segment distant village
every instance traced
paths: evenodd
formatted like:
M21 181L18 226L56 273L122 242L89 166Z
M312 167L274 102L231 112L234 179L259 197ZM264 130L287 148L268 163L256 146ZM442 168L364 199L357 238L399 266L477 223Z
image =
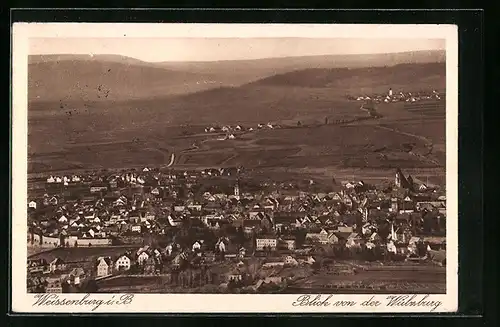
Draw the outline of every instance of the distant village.
M280 285L299 276L301 270L327 269L329 261L395 262L402 265L446 265L446 202L445 189L416 180L398 169L391 184L371 185L361 181L333 181L333 189L323 189L311 180L287 182L259 181L251 178L242 167L183 171L146 167L142 169L53 176L37 181L38 187L31 187L28 205L28 247L44 251L27 258L28 288L30 292L90 292L119 276L166 276L169 285L188 288L226 285L229 289L250 289L257 291L270 285ZM294 273L283 273L285 267L293 268ZM357 273L351 265L347 273Z
M281 128L281 126L270 122L266 124L260 123L253 127L245 127L241 125L237 125L233 126L229 125L219 126L210 126L205 128L204 131L206 133L222 134L226 134L217 138L217 140L223 141L226 140L232 140L236 139L238 134L245 132L251 132L264 129L276 129Z
M398 92L394 92L391 87L387 93L381 94L364 95L356 96L350 95L346 97L350 100L363 101L368 101L379 104L380 103L406 102L413 103L423 101L428 101L432 100L437 101L441 100L445 98L445 94L440 93L435 90L431 92L404 92L402 91Z

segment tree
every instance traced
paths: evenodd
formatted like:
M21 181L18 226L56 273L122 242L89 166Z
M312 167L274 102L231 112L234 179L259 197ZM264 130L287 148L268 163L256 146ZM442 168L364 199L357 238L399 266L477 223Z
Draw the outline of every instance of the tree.
M74 247L78 247L78 243L76 240L74 243Z
M180 271L182 272L178 273L178 285L182 286L183 288L185 281L184 271Z
M244 232L242 227L238 227L236 234L236 242L241 248L244 245L245 241L245 237Z
M236 281L235 283L234 279L231 278L228 283L227 288L228 286L228 290L234 290L237 286Z
M295 234L296 242L297 247L301 247L304 243L306 238L307 232L303 229L296 229L294 233Z
M297 124L298 127L302 126L302 125L301 121L298 121Z
M424 257L427 253L427 247L424 242L419 241L416 245L417 245L417 253L419 257Z
M98 287L97 283L94 279L90 279L86 284L82 285L82 291L86 293L95 293L98 291Z
M430 214L426 214L423 218L423 230L426 234L430 234L433 230L433 221L434 219L430 217Z
M388 224L386 223L382 225L381 225L378 230L378 233L382 240L386 241L390 233L390 229Z

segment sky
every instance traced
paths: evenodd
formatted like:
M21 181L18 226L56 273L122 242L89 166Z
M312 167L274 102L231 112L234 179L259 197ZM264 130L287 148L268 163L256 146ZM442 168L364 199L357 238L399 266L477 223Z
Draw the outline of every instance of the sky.
M113 54L126 56L149 62L174 61L212 61L233 60L322 55L364 54L391 53L428 50L445 50L445 39L380 39L330 38L326 39L310 38L69 38L56 37L52 38L31 38L29 44L29 55L52 54Z

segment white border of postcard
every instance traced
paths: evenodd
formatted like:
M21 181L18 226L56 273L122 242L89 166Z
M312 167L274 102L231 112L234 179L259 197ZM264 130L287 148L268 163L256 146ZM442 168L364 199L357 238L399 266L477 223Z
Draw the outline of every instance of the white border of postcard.
M113 23L14 23L12 35L13 85L12 91L12 281L12 311L18 313L24 312L39 313L255 313L259 312L278 313L386 313L455 312L458 307L458 126L458 28L454 25L416 25L274 24L157 24ZM26 277L27 239L27 214L26 210L27 196L27 81L28 39L35 37L109 37L118 38L139 37L235 37L243 38L256 37L361 38L446 39L446 141L447 253L446 294L431 294L422 301L433 302L438 306L388 306L388 295L379 294L349 295L333 294L326 302L330 305L306 306L294 306L299 295L289 294L285 295L191 294L134 294L132 301L119 301L121 294L59 294L59 302L54 301L49 305L36 305L37 295L27 293ZM378 301L379 305L363 306L363 301ZM339 301L354 301L354 305L340 305ZM322 301L330 296L322 295ZM418 295L418 301L426 295Z

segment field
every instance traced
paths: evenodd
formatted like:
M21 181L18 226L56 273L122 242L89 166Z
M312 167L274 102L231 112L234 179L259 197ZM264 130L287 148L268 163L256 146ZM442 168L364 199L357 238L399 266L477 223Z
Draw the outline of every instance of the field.
M325 273L314 274L293 284L287 292L308 293L329 293L333 292L340 293L405 293L409 292L416 293L446 293L446 270L444 267L428 266L418 266L414 267L408 266L381 266L379 267L365 267L365 269L357 269L358 274L346 275L333 275Z
M314 273L309 266L295 267L271 269L260 269L258 275L260 279L272 275L293 279L288 283L289 287L283 292L288 293L358 293L415 293L425 294L446 292L446 271L445 267L429 266L391 266L369 267L357 270L358 274L342 275L336 275L323 272ZM165 276L134 275L130 276L124 275L99 281L100 292L143 292L168 293L175 292L175 286L165 283L169 279ZM189 292L197 292L197 289L193 289ZM181 289L180 292L186 292L186 289Z
M189 94L162 95L153 90L149 96L143 95L144 90L135 90L136 97L125 99L119 96L111 100L93 99L32 100L29 104L28 139L29 173L96 169L153 166L166 166L174 153L174 169L244 165L246 167L270 171L285 169L291 172L306 172L323 176L356 174L360 177L392 176L394 168L411 169L426 176L443 176L445 161L445 107L444 102L379 104L375 110L383 117L373 118L360 108L360 102L346 100L346 94L362 94L366 92L385 92L390 86L396 91L419 91L423 88L443 90L444 86L444 64L418 64L371 68L316 68L278 74L237 86L219 86ZM206 126L229 124L255 128L257 123L280 123L281 128L235 133L236 140L217 140L224 134L203 133ZM164 78L165 71L153 73L149 66L147 70L161 82ZM128 71L135 76L147 68ZM30 93L38 88L30 84ZM114 81L108 77L108 84Z

